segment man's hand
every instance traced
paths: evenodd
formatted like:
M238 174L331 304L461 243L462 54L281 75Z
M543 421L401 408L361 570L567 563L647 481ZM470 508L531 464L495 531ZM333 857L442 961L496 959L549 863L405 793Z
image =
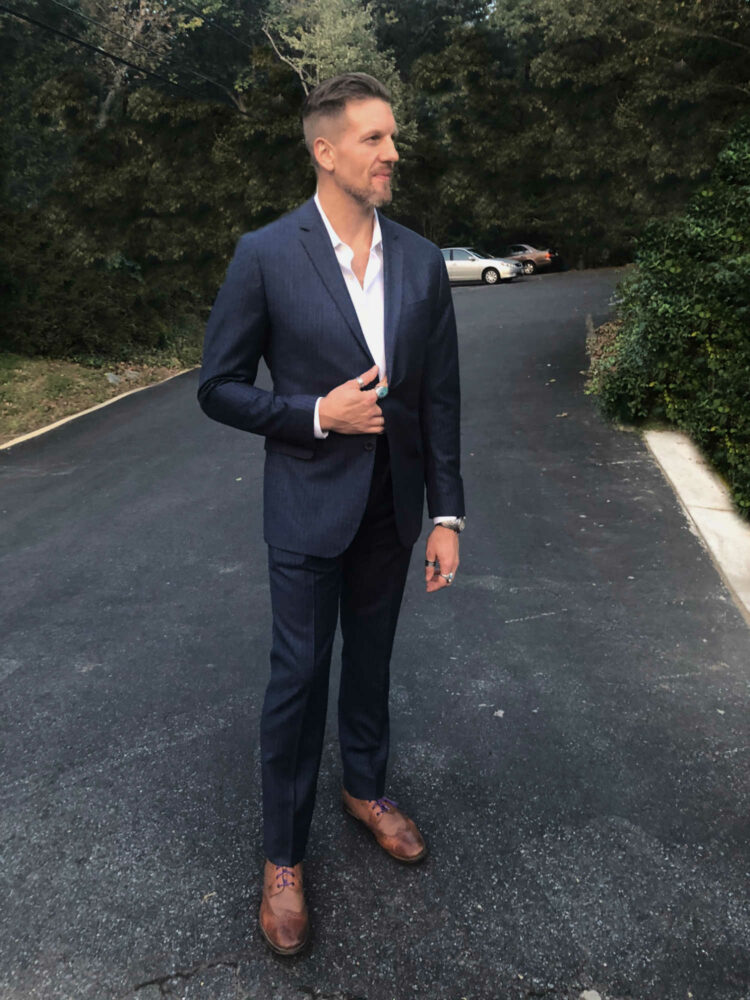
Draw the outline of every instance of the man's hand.
M459 565L459 534L450 529L436 525L428 537L426 547L426 559L428 563L436 562L436 566L426 565L425 570L426 589L429 594L450 585L447 578L449 574L455 574Z
M384 418L377 400L377 389L362 390L358 381L354 378L336 387L320 400L318 412L321 430L332 431L342 434L382 434L384 430ZM363 385L367 385L378 377L379 370L377 364L359 377Z

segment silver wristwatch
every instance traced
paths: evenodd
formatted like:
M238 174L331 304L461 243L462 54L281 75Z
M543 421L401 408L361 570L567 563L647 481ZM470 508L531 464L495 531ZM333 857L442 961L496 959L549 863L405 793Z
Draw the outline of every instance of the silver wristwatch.
M463 532L466 522L466 518L462 516L439 521L436 526L447 528L457 533Z

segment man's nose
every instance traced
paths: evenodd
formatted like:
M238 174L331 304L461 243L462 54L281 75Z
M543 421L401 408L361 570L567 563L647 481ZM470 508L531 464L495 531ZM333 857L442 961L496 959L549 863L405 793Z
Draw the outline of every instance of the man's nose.
M399 159L399 155L393 140L389 138L387 145L382 155L382 159L386 162L391 162L396 163Z

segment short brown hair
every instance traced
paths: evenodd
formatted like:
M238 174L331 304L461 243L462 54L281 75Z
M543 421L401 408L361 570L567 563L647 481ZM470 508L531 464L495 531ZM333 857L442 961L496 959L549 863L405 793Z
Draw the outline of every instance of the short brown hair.
M390 104L392 99L388 88L371 75L360 72L349 72L331 78L320 83L307 95L302 108L301 116L305 143L312 159L313 165L318 169L312 145L316 136L312 135L312 129L317 127L321 118L335 118L343 112L348 102L375 98Z

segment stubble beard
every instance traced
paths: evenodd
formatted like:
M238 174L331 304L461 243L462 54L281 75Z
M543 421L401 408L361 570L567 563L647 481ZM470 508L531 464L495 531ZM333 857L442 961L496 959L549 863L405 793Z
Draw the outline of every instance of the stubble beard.
M354 200L364 208L379 208L390 203L392 199L392 192L389 180L386 191L381 194L377 194L371 189L358 188L347 184L341 184L342 189Z

